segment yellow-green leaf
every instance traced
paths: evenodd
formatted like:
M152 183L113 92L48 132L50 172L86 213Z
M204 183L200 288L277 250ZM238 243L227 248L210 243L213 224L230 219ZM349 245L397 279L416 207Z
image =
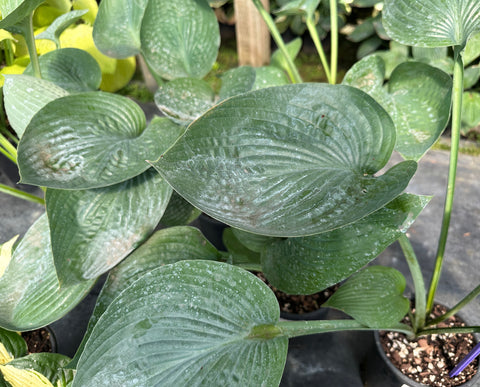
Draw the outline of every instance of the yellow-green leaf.
M14 245L19 236L19 234L1 246L0 251L0 277L2 277L11 259Z
M28 370L18 369L14 367L9 365L3 366L0 365L0 369L6 381L12 385L12 387L54 387L48 379L44 376L38 372L33 370Z

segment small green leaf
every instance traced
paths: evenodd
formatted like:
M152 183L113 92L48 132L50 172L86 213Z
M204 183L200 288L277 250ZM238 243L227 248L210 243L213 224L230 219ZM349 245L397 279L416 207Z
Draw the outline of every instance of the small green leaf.
M160 86L155 95L155 102L160 111L175 122L179 124L188 124L205 112L214 105L215 97L215 93L207 82L194 78L179 78L171 81Z
M450 115L452 80L447 74L438 69L419 62L411 62L403 63L396 68L391 75L387 86L383 86L385 73L383 60L374 54L355 64L346 75L343 82L359 88L368 93L388 111L396 126L397 138L395 148L406 159L419 160L432 145L436 142L448 123Z
M46 0L2 0L0 3L0 11L2 18L0 21L0 28L5 29L14 25L20 22L30 15L37 7Z
M100 276L117 264L152 233L159 221L168 203L172 191L168 184L152 169L130 180L108 187L89 190L71 191L47 189L45 198L51 233L52 249L57 274L61 287Z
M173 227L161 230L152 235L148 240L117 266L109 272L107 279L97 300L93 314L89 321L87 332L84 336L81 346L74 357L73 362L77 362L90 335L95 325L107 308L120 293L142 276L156 268L183 260L192 260L196 259L207 260L220 260L221 254L206 239L197 228L183 226L185 227Z
M58 387L67 387L66 383L73 381L74 374L74 370L68 370L64 369L70 361L70 358L64 355L56 353L33 353L27 356L13 360L8 364L18 369L29 370L33 370L43 375L54 385Z
M19 333L7 330L0 328L0 366L10 362L15 358L26 356L28 351L27 344L23 338Z
M63 48L65 49L56 50L49 52L39 57L39 61L43 79L50 81L65 90L71 93L94 91L98 89L102 80L102 74L99 66L96 60L86 51L74 48ZM33 76L33 69L30 63L25 70L24 75L28 75Z
M476 0L458 0L454 1L446 0L385 0L383 11L383 24L389 36L393 39L405 45L429 47L456 46L464 46L472 33L480 30L480 2Z
M201 212L186 201L179 195L174 191L173 192L167 207L161 219L161 224L168 227L177 226L187 225L197 219Z
M279 16L288 15L304 15L307 17L313 17L316 10L321 0L292 0L287 2L279 9L275 11L275 14Z
M480 65L476 66L473 66L469 67L464 70L464 77L463 82L464 90L467 90L475 86L478 81L479 81L480 77Z
M5 108L10 124L20 139L23 136L24 132L34 115L50 102L61 97L68 95L67 91L51 82L26 75L4 75L5 79L5 83L3 88Z
M465 66L469 65L471 63L479 57L480 57L480 30L472 35L468 41L463 55L464 65Z
M80 359L73 386L95 386L135 384L146 385L184 386L189 385L222 386L273 386L279 384L286 358L288 339L280 336L269 339L249 338L251 331L256 327L277 324L279 317L279 307L273 292L259 279L242 269L223 263L204 261L183 261L150 271L125 290L112 302L96 325Z
M290 83L286 73L276 67L272 66L264 66L260 67L255 67L255 81L252 90L256 90L268 87L286 85Z
M216 59L220 42L219 26L215 14L206 0L184 0L180 2L173 2L169 0L158 0L156 1L149 1L142 21L141 34L141 41L142 53L151 70L161 77L169 80L184 77L203 78L211 69Z
M214 218L242 230L269 236L304 236L328 231L353 222L382 207L401 193L416 169L416 162L401 163L379 177L374 176L386 163L390 157L395 141L395 130L390 117L373 99L363 92L354 88L340 85L312 84L295 84L258 90L231 98L214 107L190 125L185 135L159 159L153 164L179 194L195 206Z
M145 10L147 6L148 0L138 0L134 1L128 0L103 0L99 6L98 13L94 23L93 36L96 47L104 54L111 57L122 59L139 54L141 50L140 35L141 25Z
M270 64L283 70L288 72L289 68L286 59L282 52L278 49L272 53ZM300 52L302 45L302 39L298 37L293 40L285 45L287 51L291 59L294 60Z
M239 241L243 244L249 249L256 252L262 252L265 247L271 243L277 240L276 238L255 234L247 232L237 229L233 228L232 230L233 234L237 237Z
M480 123L480 93L474 92L467 92L463 94L462 117L462 130L466 135L470 129L477 127Z
M228 262L234 265L242 265L245 269L245 265L249 265L253 264L260 268L261 257L259 253L253 251L249 249L243 244L240 241L233 232L233 228L227 227L229 228L224 229L222 236L222 241L227 250L229 254Z
M270 283L277 288L289 294L312 294L318 292L343 280L360 269L374 259L388 246L400 237L410 226L429 201L428 197L404 194L372 214L352 224L330 232L308 237L280 240L267 246L262 253L262 270Z
M129 98L104 92L88 92L68 96L52 101L36 114L27 128L18 148L18 161L22 183L62 189L88 189L109 186L128 180L146 171L150 167L146 160L155 160L169 147L183 130L166 118L153 120L146 128L145 116L140 107Z
M0 281L0 326L6 329L22 331L33 330L45 326L62 317L80 302L90 290L96 280L87 281L78 285L59 288L51 250L50 232L46 215L42 215L28 231L14 252L12 259Z
M219 99L223 100L252 90L256 77L256 73L254 68L250 66L241 66L227 71L221 75L222 84L219 93Z
M53 41L56 45L58 49L60 46L60 35L71 25L77 21L85 14L89 11L87 10L80 10L76 11L71 11L62 15L55 19L55 21L44 31L36 36L36 39L47 39Z
M374 328L388 327L397 323L405 316L409 308L409 300L402 295L405 289L406 283L405 279L401 273L395 269L389 267L377 266L371 266L358 273L353 276L332 295L323 305L341 310L351 316L357 321L369 327Z

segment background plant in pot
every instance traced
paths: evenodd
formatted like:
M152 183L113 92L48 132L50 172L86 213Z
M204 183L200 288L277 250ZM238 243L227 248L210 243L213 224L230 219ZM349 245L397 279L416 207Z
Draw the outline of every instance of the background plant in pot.
M452 112L452 166L437 272L439 276L451 205L461 108L463 63L461 53L470 35L480 29L480 7L475 0L466 0L453 7L438 7L438 0L385 3L385 23L391 37L407 44L454 46L456 64L453 81L444 72L422 63L407 63L397 68L384 87L381 60L369 56L350 71L343 84L288 84L288 79L300 82L290 54L296 47L284 45L269 15L256 2L281 50L276 57L277 66L237 68L224 76L219 102L202 78L214 64L219 42L218 24L207 1L172 2L160 0L130 2L102 0L94 28L94 38L99 50L117 58L141 54L160 84L155 101L169 118L155 117L148 125L140 108L130 99L96 90L99 82L89 79L96 66L78 65L80 75L59 86L56 76L40 78L41 74L51 74L47 65L38 64L35 76L7 76L4 88L6 111L20 142L17 150L7 146L19 166L22 182L45 187L46 212L17 245L13 239L2 246L0 286L0 326L10 331L31 330L61 318L82 299L100 275L109 271L84 340L72 363L55 366L55 370L76 369L72 386L115 385L277 385L281 379L290 337L343 330L384 330L402 332L409 337L442 332L479 332L480 327L431 328L426 316L433 303L438 278L434 278L427 298L420 267L405 233L430 198L402 193L416 169L416 163L442 133ZM351 314L352 320L306 321L280 321L277 301L268 287L245 269L261 269L272 284L289 293L311 294L350 277L326 304ZM153 232L171 202L172 188L201 211L234 227L227 239L231 251L220 253L194 228L180 225ZM378 266L363 267L399 238L415 282L415 306L411 326L400 322L409 311L409 300L404 297L405 278L393 268ZM31 14L42 1L1 1L2 28L21 25L28 36ZM57 51L56 65L89 62L83 51ZM407 159L379 175L395 148ZM319 1L292 4L309 17ZM479 286L448 313L454 313L480 293ZM336 1L330 1L332 20L336 20ZM328 68L335 75L336 58L333 54ZM171 211L191 206L181 200ZM337 29L332 25L332 47ZM443 36L434 26L442 26Z

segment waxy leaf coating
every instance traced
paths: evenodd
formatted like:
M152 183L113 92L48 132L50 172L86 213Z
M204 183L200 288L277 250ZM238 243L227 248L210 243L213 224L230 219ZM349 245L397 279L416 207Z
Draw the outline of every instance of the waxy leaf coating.
M321 233L349 224L382 207L401 193L416 170L416 162L400 163L379 177L373 176L388 162L395 143L395 128L390 118L383 108L364 92L348 86L319 84L298 84L263 89L233 97L217 105L191 124L183 137L159 159L153 165L181 196L209 215L234 227L255 233L274 236L300 236Z

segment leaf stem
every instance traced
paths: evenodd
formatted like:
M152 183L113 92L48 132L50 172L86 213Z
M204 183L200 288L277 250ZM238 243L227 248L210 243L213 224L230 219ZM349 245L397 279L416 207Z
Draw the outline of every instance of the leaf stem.
M312 16L307 16L306 20L306 24L319 56L327 78L327 81L332 85L332 79L330 70L325 53L322 46L314 21Z
M2 153L6 156L16 164L17 162L17 150L2 134L0 134L0 149L2 149Z
M337 0L330 0L330 16L331 28L330 32L331 38L331 52L330 57L331 63L330 67L331 75L331 82L329 83L335 84L336 82L337 71L338 55L338 19Z
M395 331L404 333L410 337L414 337L414 334L411 327L405 324L400 323L392 326L377 328L371 328L361 324L354 320L316 320L312 321L281 321L274 326L280 329L281 335L290 338L307 335L321 333L333 332L349 330L359 330L363 331L382 330Z
M399 239L399 242L407 262L413 281L415 293L415 310L413 322L413 328L415 332L417 332L424 327L426 319L426 292L425 285L421 269L417 258L410 241L406 235L402 234Z
M17 189L8 186L3 184L0 184L0 192L19 198L32 202L43 205L45 205L45 203L44 199L39 197Z
M284 56L288 67L287 71L290 78L293 83L302 83L302 79L298 71L298 70L288 52L280 33L277 28L274 21L270 15L265 9L262 4L260 0L252 0L257 9L265 22L275 42L280 50Z
M480 326L469 326L467 327L454 327L434 328L421 330L417 332L417 336L423 336L435 334L463 334L480 333Z
M436 325L441 322L454 315L457 313L470 302L480 295L480 285L479 285L472 291L456 305L453 307L447 312L441 316L438 317L426 323L426 326L431 326Z
M463 59L461 54L462 46L454 46L454 65L453 82L452 105L452 116L451 147L448 180L442 225L437 252L436 260L429 291L427 302L427 312L429 313L433 308L434 300L441 273L450 222L453 203L455 184L457 165L460 133L463 90L463 84L464 72Z
M25 39L29 54L30 59L35 77L41 78L41 73L40 68L37 51L36 52L35 38L33 28L33 12L28 16L18 25L22 31L22 33Z

